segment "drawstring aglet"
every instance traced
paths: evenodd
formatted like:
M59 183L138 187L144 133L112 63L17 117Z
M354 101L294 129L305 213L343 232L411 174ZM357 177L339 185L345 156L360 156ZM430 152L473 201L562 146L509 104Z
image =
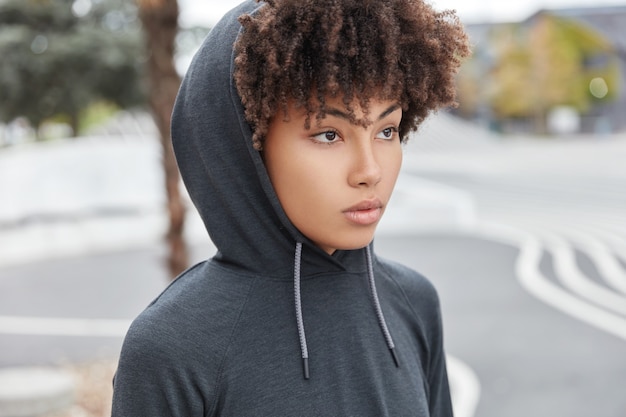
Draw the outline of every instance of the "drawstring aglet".
M309 370L309 365L308 358L302 358L303 362L303 369L305 381L306 379L307 381L310 377Z
M399 361L396 353L394 348L393 347L388 349L390 350L390 351L395 364L395 366L399 368Z

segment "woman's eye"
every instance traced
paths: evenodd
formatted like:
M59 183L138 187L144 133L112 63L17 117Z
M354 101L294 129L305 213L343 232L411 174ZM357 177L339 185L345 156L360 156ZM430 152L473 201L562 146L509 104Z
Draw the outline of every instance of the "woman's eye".
M319 142L324 143L331 143L336 142L339 137L337 132L335 131L327 131L318 134L314 136L314 139Z
M384 139L386 140L393 139L398 131L398 129L394 127L388 127L379 132L379 133L376 138Z

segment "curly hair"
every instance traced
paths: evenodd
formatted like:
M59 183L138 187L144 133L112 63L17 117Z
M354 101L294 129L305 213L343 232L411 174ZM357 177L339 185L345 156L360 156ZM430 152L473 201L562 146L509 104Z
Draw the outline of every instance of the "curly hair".
M399 133L402 140L426 118L431 110L455 105L455 77L462 60L470 54L467 36L454 11L449 10L438 12L423 0L265 0L265 4L253 15L243 15L238 19L244 28L235 45L235 65L234 80L245 110L245 117L252 128L255 148L260 150L271 119L281 110L287 115L287 106L291 101L307 110L306 128L310 128L310 117L315 113L318 120L325 117L325 98L341 95L352 122L362 124L367 122L357 120L351 104L356 101L366 117L370 99L397 100L402 107L403 115Z

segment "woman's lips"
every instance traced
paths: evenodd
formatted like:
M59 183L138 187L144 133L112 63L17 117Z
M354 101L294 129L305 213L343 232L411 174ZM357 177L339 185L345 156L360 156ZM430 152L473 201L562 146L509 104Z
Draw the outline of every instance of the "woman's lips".
M376 199L371 200L365 200L343 211L347 218L352 222L361 225L370 225L379 221L382 215L382 211L383 206L380 200Z

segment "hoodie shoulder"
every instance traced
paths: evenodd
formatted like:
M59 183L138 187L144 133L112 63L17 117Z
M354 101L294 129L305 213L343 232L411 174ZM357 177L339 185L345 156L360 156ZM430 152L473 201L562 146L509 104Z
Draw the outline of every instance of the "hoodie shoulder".
M378 262L384 272L386 277L396 284L405 295L413 308L419 308L424 313L431 313L438 312L440 308L439 297L436 289L430 280L423 275L412 269L406 266L396 262L384 259L378 258Z
M423 332L428 344L436 343L441 339L442 333L442 317L440 299L437 290L429 279L414 270L399 263L378 258L378 263L385 279L390 285L396 289L396 296L403 300L413 314L413 318Z
M210 354L214 359L227 347L228 337L237 323L238 318L245 305L249 293L256 281L253 277L240 275L211 261L207 261L190 268L168 286L135 320L129 332L129 337L159 341L158 348L166 351L176 357L180 357L175 352L197 353Z
M224 359L240 314L245 305L247 296L255 281L249 277L240 277L209 262L197 265L184 273L162 292L133 322L125 338L114 383L113 416L142 415L204 415L202 410L211 409L217 401L219 378Z

